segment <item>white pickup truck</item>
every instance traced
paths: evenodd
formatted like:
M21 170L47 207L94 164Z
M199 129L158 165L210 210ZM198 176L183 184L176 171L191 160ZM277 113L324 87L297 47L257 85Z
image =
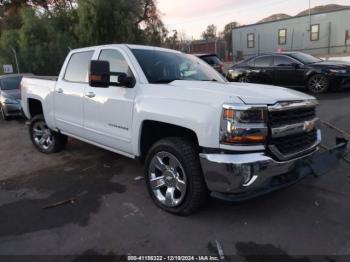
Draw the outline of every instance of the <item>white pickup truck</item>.
M317 102L314 97L295 91L279 87L238 83L229 83L211 67L196 57L172 50L152 47L129 45L108 45L74 50L68 55L58 78L24 77L21 84L23 112L30 121L30 135L34 145L43 153L54 153L63 149L67 141L67 136L75 138L128 157L142 159L145 164L145 176L150 195L157 205L169 212L181 215L191 214L205 204L210 193L215 197L227 200L240 201L261 195L293 184L311 172L306 163L312 160L321 141L321 135L316 114Z

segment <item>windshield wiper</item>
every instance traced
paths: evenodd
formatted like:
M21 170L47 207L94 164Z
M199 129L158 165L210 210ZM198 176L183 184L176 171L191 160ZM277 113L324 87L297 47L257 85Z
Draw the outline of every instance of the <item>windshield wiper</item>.
M159 79L157 80L152 82L152 83L159 84L166 83L170 83L177 80L181 80L179 79Z
M210 79L212 80L200 80L200 81L213 82L218 82L218 80L214 79Z

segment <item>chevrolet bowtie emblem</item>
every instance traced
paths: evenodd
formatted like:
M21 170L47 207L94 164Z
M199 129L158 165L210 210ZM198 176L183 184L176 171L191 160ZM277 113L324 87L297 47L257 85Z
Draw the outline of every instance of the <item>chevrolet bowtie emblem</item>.
M308 132L309 132L315 129L316 125L314 121L305 121L304 126L304 130Z

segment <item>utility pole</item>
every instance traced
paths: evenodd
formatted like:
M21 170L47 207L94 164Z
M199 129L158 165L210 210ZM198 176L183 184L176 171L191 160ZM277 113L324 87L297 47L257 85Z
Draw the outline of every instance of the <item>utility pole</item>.
M11 47L11 51L13 52L15 59L17 70L18 75L20 73L18 61L17 57L17 53L15 49L16 48Z
M309 0L309 17L310 31L311 29L311 22L312 24L311 15L311 0Z

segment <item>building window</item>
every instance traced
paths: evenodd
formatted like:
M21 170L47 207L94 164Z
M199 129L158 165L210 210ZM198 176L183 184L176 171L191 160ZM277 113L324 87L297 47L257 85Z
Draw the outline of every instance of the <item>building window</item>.
M247 35L247 47L250 48L254 48L255 46L255 37L254 33L251 33Z
M280 29L279 32L279 37L278 41L279 45L286 45L287 43L287 29Z
M319 40L320 30L320 25L318 24L314 24L316 25L311 25L310 34L310 40L313 41L317 41Z

